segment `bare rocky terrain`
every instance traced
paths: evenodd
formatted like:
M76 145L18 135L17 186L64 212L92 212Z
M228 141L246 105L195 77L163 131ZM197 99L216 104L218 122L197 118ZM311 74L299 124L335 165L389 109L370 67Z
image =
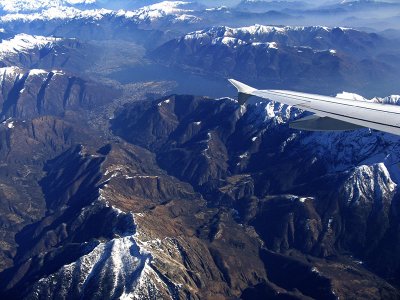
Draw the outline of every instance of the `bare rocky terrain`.
M154 19L150 7L134 17L113 12L79 15L71 19L0 20L6 29L1 34L0 55L0 297L6 299L373 299L400 299L399 170L399 137L367 129L348 132L306 132L290 129L288 123L306 114L294 108L255 98L244 107L225 94L227 90L234 92L225 81L225 77L235 75L246 81L286 86L330 94L351 86L360 91L375 84L386 97L395 89L384 84L398 62L396 46L390 50L391 40L378 34L340 28L310 27L247 27L243 29L224 27L203 28L206 20L219 20L215 26L234 17L252 15L251 10L227 16L227 9L205 10L203 6L188 6L197 19L181 17L189 11L175 11ZM399 96L371 100L399 105ZM176 94L176 90L196 88L196 93ZM243 11L251 4L242 2ZM186 83L198 79L195 86ZM225 97L208 97L212 93Z

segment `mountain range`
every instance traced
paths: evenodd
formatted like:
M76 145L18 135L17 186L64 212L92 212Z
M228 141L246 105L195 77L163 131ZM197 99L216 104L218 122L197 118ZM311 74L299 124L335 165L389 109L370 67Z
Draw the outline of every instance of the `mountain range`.
M150 56L162 63L207 74L217 74L221 76L238 78L242 80L247 80L265 87L319 92L332 94L351 89L356 92L362 92L366 95L376 95L394 88L390 91L395 93L400 61L395 58L399 50L389 41L377 35L340 27L332 28L318 26L308 27L289 27L254 25L249 27L233 28L224 26L193 32L168 42L153 51Z
M167 1L120 1L116 2L74 1L42 0L40 1L6 1L0 2L0 7L3 11L0 20L6 27L10 22L21 21L25 22L73 19L92 19L98 21L104 18L117 17L123 17L136 23L157 26L161 27L160 20L169 20L179 28L179 24L201 23L201 26L191 26L191 30L203 28L208 24L232 26L234 27L257 23L296 25L310 26L316 23L330 27L343 26L367 28L371 31L390 29L399 29L397 23L399 4L379 1L351 1L328 5L310 6L308 2L262 1L242 1L236 6L205 5L201 2ZM165 28L166 22L161 23Z
M397 136L368 129L346 132L307 132L290 129L288 123L308 114L296 108L254 98L246 106L227 96L236 92L225 79L233 77L261 88L275 87L316 92L354 100L399 105L399 51L396 34L382 35L379 28L364 30L338 26L295 26L291 24L311 15L327 18L331 11L353 11L349 2L318 7L305 3L245 1L236 6L223 7L201 3L143 1L139 3L70 1L1 2L0 41L0 299L400 299L399 172L400 150ZM390 4L359 2L360 6L379 8ZM176 94L181 90L190 91L186 94Z

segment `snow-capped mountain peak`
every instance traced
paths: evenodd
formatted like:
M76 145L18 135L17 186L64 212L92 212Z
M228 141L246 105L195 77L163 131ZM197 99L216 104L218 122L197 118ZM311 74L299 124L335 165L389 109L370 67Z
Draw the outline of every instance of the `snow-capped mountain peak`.
M196 19L196 17L189 14L194 11L186 7L191 3L182 1L165 1L150 5L149 5L133 11L123 12L125 11L119 11L118 15L124 15L130 18L134 18L140 21L147 20L153 21L167 16L174 15L178 18L185 19Z
M0 58L4 58L6 55L22 53L26 53L33 49L40 49L51 46L56 42L61 40L60 38L39 36L35 36L26 34L19 34L13 37L13 38L1 41L0 46Z
M226 26L219 26L204 30L195 31L184 36L184 40L203 39L211 40L211 44L218 44L222 43L228 45L233 45L234 43L259 45L260 43L275 42L271 39L292 35L299 34L302 32L308 32L313 36L320 34L324 34L332 32L333 28L329 28L324 26L312 26L308 27L300 26L272 26L255 24L250 26L234 28ZM275 43L268 46L277 49L277 44ZM335 54L337 50L331 50L330 53ZM336 28L344 31L344 28Z
M38 11L54 7L66 6L79 5L92 4L96 2L96 0L37 0L33 1L29 0L0 0L0 9L4 10L5 12L10 13L29 12Z
M105 9L100 9L82 10L72 7L60 6L55 7L51 7L42 11L28 14L24 13L14 13L8 14L0 18L4 22L20 21L29 22L37 20L53 20L55 19L60 20L77 18L81 19L90 18L94 20L98 20L106 15L114 13L113 11Z
M348 100L367 101L363 96L356 94L347 92L343 92L336 95L338 96L335 97Z
M46 4L33 6L31 8L25 7L21 7L21 9L13 9L3 4L3 9L8 13L0 17L0 21L5 22L21 21L26 22L30 22L38 20L57 20L84 19L99 20L107 16L121 17L132 20L138 23L149 21L153 21L167 17L171 17L178 22L194 22L200 19L192 14L194 11L190 9L191 3L182 1L165 1L143 7L132 11L120 10L117 11L103 8L94 8L84 9L80 6L71 5L72 2L85 0L68 0L50 1ZM84 2L87 4L92 2ZM0 6L1 9L1 1Z
M358 204L363 199L368 199L368 194L373 196L375 201L380 201L384 203L389 202L395 192L397 186L395 182L393 182L384 163L378 163L370 166L363 165L356 167L350 176L345 185L348 196L348 204Z
M380 103L389 104L399 105L400 103L400 95L391 95L383 98L379 97L375 97L371 99L367 99L364 97L360 95L353 93L345 92L344 92L337 94L337 98L360 101L376 102Z

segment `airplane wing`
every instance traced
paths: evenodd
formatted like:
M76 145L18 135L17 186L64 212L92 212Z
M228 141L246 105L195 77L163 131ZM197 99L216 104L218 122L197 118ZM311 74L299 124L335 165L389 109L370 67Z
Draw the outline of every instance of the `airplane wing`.
M228 79L238 89L238 103L243 104L252 96L256 96L296 107L300 109L314 113L314 115L297 120L291 123L290 127L303 130L318 131L328 131L351 130L366 127L398 135L400 135L400 106L395 105L375 103L344 99L326 96L283 90L259 90L244 84L234 79Z

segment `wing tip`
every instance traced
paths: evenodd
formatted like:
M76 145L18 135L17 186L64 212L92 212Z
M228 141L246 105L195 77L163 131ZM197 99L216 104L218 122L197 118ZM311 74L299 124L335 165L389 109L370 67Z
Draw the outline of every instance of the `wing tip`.
M238 92L250 94L256 90L256 89L237 80L230 78L232 79L228 79L228 80L231 84L237 88Z
M256 89L241 82L234 79L228 79L229 82L237 89L238 93L238 103L241 105L243 105L253 94Z

